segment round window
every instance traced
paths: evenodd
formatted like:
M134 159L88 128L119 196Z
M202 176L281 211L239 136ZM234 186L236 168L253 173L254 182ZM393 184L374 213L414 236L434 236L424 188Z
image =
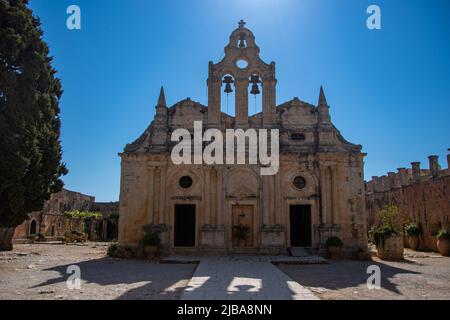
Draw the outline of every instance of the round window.
M248 62L246 60L242 59L241 59L236 62L236 66L241 69L243 69L247 68L248 64Z
M300 190L305 188L306 184L306 180L302 177L300 176L296 176L293 182L293 183L295 187L296 188Z
M191 187L193 183L193 181L191 177L189 176L184 176L180 178L179 183L180 187L186 189Z

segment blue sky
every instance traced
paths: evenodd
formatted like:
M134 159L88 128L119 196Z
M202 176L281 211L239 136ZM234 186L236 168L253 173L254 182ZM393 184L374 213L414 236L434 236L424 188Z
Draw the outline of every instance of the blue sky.
M43 24L44 36L54 57L54 65L63 84L64 94L61 100L63 158L71 172L64 179L66 188L95 196L98 201L118 201L120 181L120 159L117 155L125 145L139 136L152 120L160 86L164 84L168 105L188 97L204 104L208 101L206 84L208 61L218 62L223 56L223 49L240 19L244 19L255 35L263 60L277 62L277 105L296 97L316 105L320 84L324 86L333 122L348 141L363 145L363 151L367 153L365 169L366 178L409 166L411 161L422 161L422 167L428 168L428 155L439 154L441 167L447 167L446 156L450 143L450 0L395 1L331 0L192 0L188 1L160 0L31 0L30 5ZM82 17L82 30L70 32L66 27L66 8L72 4L80 5ZM382 30L371 31L366 28L366 9L371 4L380 5L382 15Z

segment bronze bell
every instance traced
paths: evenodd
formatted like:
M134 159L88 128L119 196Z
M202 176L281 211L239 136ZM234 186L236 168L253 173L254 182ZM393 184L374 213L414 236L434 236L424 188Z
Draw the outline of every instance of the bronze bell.
M252 88L250 93L254 95L260 94L260 90L259 89L258 84L254 84L253 83Z
M225 88L224 92L228 94L233 92L232 87L231 89L231 84L227 83L225 87Z
M250 81L252 84L252 88L250 93L255 95L260 94L260 92L258 84L261 83L261 82L258 75L252 75Z
M246 47L245 36L246 35L242 34L239 37L239 48L244 48Z
M225 84L226 84L224 91L224 92L228 94L233 92L231 85L231 83L233 83L234 82L231 76L225 76L223 82Z

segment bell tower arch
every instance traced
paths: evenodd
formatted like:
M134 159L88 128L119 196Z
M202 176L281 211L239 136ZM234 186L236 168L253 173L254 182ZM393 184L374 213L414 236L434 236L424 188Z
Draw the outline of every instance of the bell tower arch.
M255 38L252 32L245 27L245 22L241 20L237 29L232 32L229 43L225 48L225 56L221 61L216 64L209 62L209 71L207 83L208 87L208 127L219 127L221 116L221 98L222 80L225 75L232 75L234 79L235 97L235 123L237 128L246 128L249 126L248 115L248 102L249 85L252 85L252 94L260 94L259 90L256 89L259 84L262 88L262 101L263 127L271 127L275 125L276 107L276 87L277 81L275 77L275 61L268 64L263 61L259 56L260 50L255 42Z

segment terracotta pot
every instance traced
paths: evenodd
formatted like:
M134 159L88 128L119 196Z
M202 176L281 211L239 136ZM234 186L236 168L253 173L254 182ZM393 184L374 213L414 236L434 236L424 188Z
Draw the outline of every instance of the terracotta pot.
M124 250L124 257L125 259L129 259L132 258L133 254L134 253L130 250Z
M339 259L340 257L341 251L341 247L328 247L328 250L330 255L330 259L335 260Z
M150 258L154 258L156 255L158 247L156 246L145 246L144 249L147 257Z
M392 234L388 236L385 236L382 242L377 247L377 256L382 260L403 260L404 256L403 252L404 248L403 237L397 234Z
M441 255L446 256L450 256L450 240L446 239L438 239L437 241L437 245L438 249L441 254Z
M368 256L367 252L358 252L357 255L357 259L362 261L367 260L367 256Z
M419 248L420 240L419 241L419 236L415 235L413 236L409 236L408 239L408 243L410 248L415 251Z

